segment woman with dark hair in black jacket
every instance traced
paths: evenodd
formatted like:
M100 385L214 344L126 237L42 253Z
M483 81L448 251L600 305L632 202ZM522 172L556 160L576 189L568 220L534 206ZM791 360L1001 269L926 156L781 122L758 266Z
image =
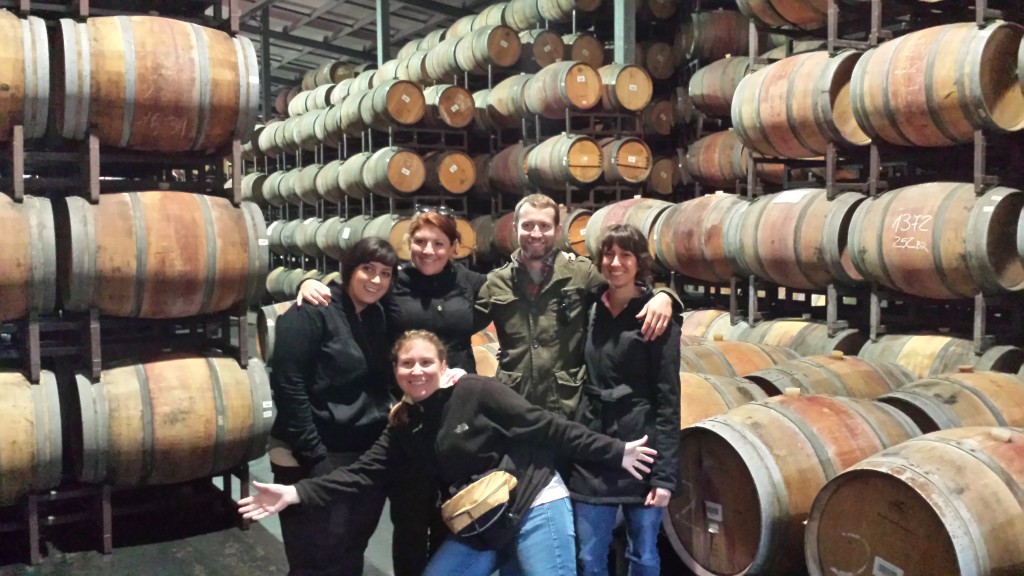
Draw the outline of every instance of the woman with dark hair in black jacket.
M294 307L279 318L276 325L277 349L271 361L271 381L277 412L270 438L270 458L275 481L288 483L325 475L338 466L354 463L376 440L385 427L393 397L387 352L388 346L384 313L378 301L388 292L398 255L386 241L372 237L358 242L347 255L343 267L343 287L332 286L332 302L325 307ZM362 575L365 547L379 520L386 495L379 490L370 490L356 498L340 499L327 509L297 508L281 515L282 534L291 575Z
M253 482L257 494L239 502L240 513L256 521L300 503L305 508L329 505L334 499L387 485L402 468L417 469L421 475L436 476L451 492L498 468L511 473L519 482L512 491L510 503L497 522L471 538L450 535L427 566L423 576L489 576L495 570L525 576L575 576L576 568L571 513L567 497L545 499L545 489L555 481L554 460L556 455L595 460L610 466L620 466L639 478L656 452L643 446L645 438L627 443L594 433L530 403L496 379L467 375L450 387L441 387L442 376L446 369L444 347L432 333L412 330L395 343L395 376L405 396L393 412L383 436L354 465L336 470L326 477L303 480L292 486Z

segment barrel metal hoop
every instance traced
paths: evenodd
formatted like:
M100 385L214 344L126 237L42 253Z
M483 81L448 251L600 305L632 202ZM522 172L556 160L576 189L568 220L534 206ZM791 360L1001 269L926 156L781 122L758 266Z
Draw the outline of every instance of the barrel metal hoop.
M957 58L958 67L961 72L956 75L956 84L960 109L971 125L977 129L1004 129L996 124L986 101L982 83L982 69L986 64L982 62L984 49L988 42L999 25L991 25L980 30L976 29L971 30L967 40L961 47Z
M135 46L132 22L127 16L117 16L122 31L124 46L125 88L124 111L120 144L122 148L128 147L131 140L134 118L134 111L137 79Z
M250 203L243 202L240 208L244 217L248 240L248 282L246 290L246 304L256 301L261 293L261 288L264 284L265 274L269 266L269 246L268 233L263 222L261 213Z
M198 122L194 138L190 146L190 150L199 150L205 142L211 114L211 78L209 50L205 33L205 29L195 24L191 24L196 46L196 71L199 93Z
M837 388L840 392L835 395L850 397L850 391L840 377L832 370L828 366L809 358L802 358L801 362L816 368L820 368L819 373L823 373ZM852 360L847 360L848 362Z
M132 305L129 315L131 317L138 317L143 309L145 298L146 278L148 271L147 257L148 253L148 246L147 223L143 207L138 192L132 192L127 194L130 202L136 238L136 271L133 284Z
M221 358L211 357L204 358L211 377L211 384L215 408L215 437L211 468L208 474L213 475L225 469L224 456L224 447L226 440L227 415L226 414L223 393L223 385L217 361Z
M890 95L890 75L893 69L893 61L904 38L891 41L893 44L888 60L882 69L881 81L882 107L887 126L892 130L901 141L895 143L911 146L916 146L920 144L908 137L899 126L897 121Z
M22 105L22 123L29 138L33 137L36 129L35 122L37 114L37 107L36 96L38 92L37 78L32 39L32 30L27 19L19 20L21 30L23 71L22 69L23 84Z
M79 115L81 111L83 100L88 101L87 93L89 84L88 80L90 72L86 64L87 52L83 51L79 35L88 36L88 28L68 19L60 19L64 58L64 80L63 124L58 128L62 137L72 139L80 139L84 137L84 130L78 129L82 124Z
M968 440L959 440L932 435L917 439L922 442L932 442L948 446L964 452L983 464L1005 484L1007 490L1011 493L1022 509L1024 509L1024 488L1010 472L997 460L992 456L978 448L974 443Z
M856 124L873 140L879 139L879 132L873 123L868 112L866 103L867 91L864 86L869 75L869 62L878 52L879 48L875 47L863 53L854 67L851 77L850 86L852 111Z
M939 112L940 105L936 100L934 81L935 61L938 55L946 50L943 40L950 32L951 28L946 28L932 44L927 55L924 71L924 82L927 111L933 125L952 145L962 140L951 133ZM962 103L966 98L967 92L960 91L957 96ZM959 85L962 74L957 74L958 91L962 89Z
M45 135L49 108L50 88L49 83L50 73L49 50L45 22L39 18L30 16L22 20L24 49L25 97L25 121L26 136L30 138L39 138Z
M794 68L789 72L786 92L787 96L785 104L786 112L786 124L790 132L804 150L814 153L824 153L824 150L818 150L812 145L801 131L793 126L792 120L796 117L796 112L794 106L794 99L790 96L796 93L796 84L801 77L799 72L808 62L812 55L803 55L799 59ZM820 136L827 138L827 135L821 134L819 126L815 123L815 128L818 132ZM814 107L812 104L812 114Z
M45 478L52 482L51 486L59 485L62 479L63 457L63 445L62 426L59 393L55 375L51 372L42 372L39 386L44 387L43 392L46 399L47 419L50 438L48 444L49 457L45 471Z
M889 209L902 190L895 190L885 194L884 204L881 209L882 219L882 226L879 232L876 236L876 245L878 265L883 276L881 283L893 288L894 281L885 258L885 247L889 236L885 232L888 227L887 223L887 219L889 215ZM860 233L858 225L858 237Z
M837 473L835 466L831 459L829 450L821 441L817 435L811 428L804 419L793 411L776 403L769 403L765 402L757 405L778 413L797 429L805 438L815 454L827 481L835 477Z
M75 379L78 393L82 433L81 439L82 443L81 466L77 479L89 483L101 482L106 479L103 474L103 468L99 464L101 438L104 438L106 429L101 427L99 421L100 403L106 401L99 384L93 385L84 375L76 374Z
M905 439L896 440L888 437L875 423L874 419L868 416L856 400L847 397L839 399L847 409L849 409L859 415L862 421L869 427L879 441L883 450L894 445ZM913 425L909 418L893 407L885 404L874 403L888 414L899 420L903 427L907 432L907 439L912 438L920 435L920 431L917 427ZM912 425L908 428L908 422Z
M251 359L247 368L247 375L250 386L253 412L253 425L250 436L251 440L246 454L248 459L258 458L266 451L266 439L269 434L273 420L273 404L267 371L264 363L257 359Z
M236 54L239 65L240 91L238 120L236 127L235 136L244 139L251 134L257 118L260 93L260 72L254 47L250 40L242 35L234 39Z
M217 284L218 256L219 250L217 232L217 228L210 204L210 198L204 195L198 194L195 197L203 220L204 238L206 250L206 267L203 282L203 289L201 303L197 314L204 314L209 313Z
M699 374L697 375L714 390L724 402L729 410L740 405L733 401L733 397L725 388L715 381L713 375Z
M761 93L765 83L765 78L768 74L770 67L766 67L749 76L756 79L754 95L751 108L753 112L754 128L760 136L759 140L771 150L757 150L767 155L779 157L785 156L780 152L770 136L763 123L761 116ZM734 108L740 108L742 104L737 100L734 99Z
M963 297L968 297L973 294L960 292L952 281L944 266L942 246L944 227L946 221L945 217L954 201L963 193L973 198L973 185L967 184L959 184L949 191L940 203L935 215L931 232L932 248L931 253L933 265L943 287L951 293ZM968 227L966 235L967 239L966 243L969 248L971 244L972 229Z
M140 484L148 484L153 473L154 463L154 436L153 407L148 377L144 364L137 363L132 366L138 383L142 411L143 441L142 468L140 478Z
M827 193L824 189L811 194L811 199L805 199L804 204L800 209L796 220L794 240L794 262L802 276L807 280L809 284L816 286L814 276L808 269L808 264L800 257L799 250L801 243L803 232L803 224L808 213L819 199L823 199L827 204L831 205L827 198ZM821 247L821 237L814 244Z

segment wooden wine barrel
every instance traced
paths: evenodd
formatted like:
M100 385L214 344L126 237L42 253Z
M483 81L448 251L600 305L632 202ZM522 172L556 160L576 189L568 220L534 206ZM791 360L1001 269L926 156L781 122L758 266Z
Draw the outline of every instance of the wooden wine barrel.
M460 69L473 74L487 74L489 67L500 68L506 68L515 64L519 61L522 51L522 45L518 33L506 25L488 26L474 30L470 34L460 41L456 49L456 60Z
M359 215L346 219L342 224L342 228L337 240L339 248L342 253L346 252L355 246L363 237L368 236L365 232L367 227L372 220L369 216L363 215Z
M505 256L510 256L515 250L519 248L518 234L514 220L514 212L510 212L500 217L495 224L495 231L494 242L495 246L500 253Z
M247 368L241 368L234 358L172 355L151 362L127 365L103 370L98 384L92 384L86 376L76 375L78 401L81 411L82 454L77 455L76 477L81 482L128 486L170 484L218 474L264 455L273 417L270 386L265 366L259 359L251 358Z
M370 97L370 90L352 92L340 105L339 111L341 131L346 135L355 137L359 137L368 127L364 120L361 113L363 101Z
M293 269L288 271L282 279L283 287L283 299L288 300L294 300L297 296L300 285L305 281L309 279L319 279L323 277L322 271L316 270Z
M425 167L422 159L417 153L407 149L398 147L387 147L379 150L366 160L362 173L363 179L367 189L381 196L388 196L410 194L418 190L423 186L426 176Z
M253 172L244 176L240 184L242 197L242 201L249 201L254 203L261 207L268 207L268 202L264 196L263 191L263 187L268 178L267 174L260 172Z
M410 55L405 61L405 69L404 78L417 84L423 86L427 84L431 81L426 69L426 60L430 54L430 50L418 50Z
M505 13L506 24L514 30L521 32L522 31L538 27L544 19L539 10L538 5L539 0L509 0Z
M557 238L556 243L560 250L573 253L580 256L591 256L586 243L587 226L593 214L591 210L578 208L570 210L564 205L559 205L561 231Z
M473 24L478 14L468 14L457 19L448 28L445 37L447 39L456 38L460 38L471 33L473 29Z
M340 235L346 219L339 216L326 219L317 229L314 240L319 250L326 256L335 260L341 260L344 253L341 248L340 239Z
M457 46L464 38L447 38L431 50L424 63L424 69L428 77L437 83L454 83L461 70L456 59Z
M0 256L0 321L19 319L31 312L46 313L53 311L56 301L57 263L54 219L50 202L47 198L27 196L19 203L13 202L9 196L0 192L0 228L6 236Z
M731 213L744 205L744 201L734 194L715 194L702 196L673 206L663 215L654 231L653 242L656 260L666 268L695 279L716 283L726 282L737 274L725 253L724 229Z
M747 152L735 131L731 129L709 134L691 143L686 152L684 163L687 174L698 182L721 189L732 190L739 184L745 184L748 175ZM785 177L785 166L780 163L758 161L754 164L757 175L762 181L782 184ZM756 158L762 158L760 154L754 153Z
M493 87L486 96L485 113L486 118L485 123L493 129L498 128L521 128L523 118L531 113L525 105L526 87L533 75L520 74L503 80Z
M176 20L149 16L93 17L80 24L68 19L59 20L64 69L57 88L56 121L61 137L83 140L88 133L97 136L102 144L140 150L170 152L193 150L210 151L222 149L235 137L246 139L255 125L260 92L258 63L252 43L244 36L232 37L223 32Z
M263 197L270 206L277 207L282 207L287 203L280 191L280 186L281 182L288 173L285 171L277 171L268 175L267 179L264 183L263 188Z
M544 68L530 79L525 88L524 100L527 108L532 113L552 119L563 119L567 109L582 111L588 110L600 103L601 89L601 78L593 67L581 62L573 61L564 61Z
M320 199L316 184L317 176L323 167L321 164L312 163L303 167L295 178L294 183L294 187L295 193L304 204L316 206Z
M95 308L108 315L148 318L179 318L221 311L257 300L262 293L269 262L267 233L262 213L254 204L245 202L237 209L226 199L179 192L134 192L102 195L99 204L91 205L83 198L69 197L55 207L56 240L61 300L66 311L84 311Z
M288 221L282 220L276 220L267 226L268 248L271 253L287 257L288 253L285 248L282 234L284 227Z
M520 32L521 52L518 69L525 72L534 73L554 63L564 57L565 47L561 35L551 30L539 28Z
M654 79L662 80L666 80L672 77L676 68L672 53L672 49L671 45L664 42L652 41L654 42L645 41L638 43L637 48L638 54L642 54L643 67L647 70Z
M642 113L642 122L645 131L658 135L665 136L670 135L677 122L674 105L671 100L658 98L651 101Z
M647 181L647 190L661 196L671 196L675 190L676 186L682 184L678 159L674 157L659 156L652 159L652 165L651 172Z
M748 55L749 45L749 20L741 12L720 9L715 11L693 12L689 22L682 26L676 41L681 47L687 58L696 59L702 62L712 62L730 55Z
M683 311L683 321L681 327L681 336L695 336L717 341L727 340L732 328L730 312L714 309L700 309Z
M769 395L747 378L701 374L683 371L680 374L680 429L684 429L708 418L721 415L736 407L752 402L766 399Z
M267 294L274 300L287 300L288 298L284 290L284 280L289 270L283 267L276 267L268 273L265 285Z
M447 127L460 129L468 126L474 120L474 103L472 94L464 88L449 84L439 84L424 89L424 114L421 122L428 127L441 128Z
M282 122L280 128L273 132L275 143L275 147L284 152L294 152L299 150L294 128L297 122L297 118L288 118Z
M354 199L361 199L366 197L370 192L363 178L363 170L366 164L373 154L369 152L362 152L349 157L339 166L338 179L340 188L346 195Z
M563 189L567 183L578 186L594 182L602 176L602 153L599 144L590 136L562 134L545 140L532 149L527 158L527 172L529 180L537 187L556 189Z
M414 52L420 51L419 46L421 39L415 39L405 43L398 51L396 54L396 58L402 60L407 60Z
M429 50L437 46L445 37L447 30L443 28L438 28L426 34L420 42L418 46L418 50Z
M959 366L972 366L979 371L1017 372L1024 363L1024 351L1014 346L995 346L979 356L974 354L972 341L943 335L898 335L893 334L880 337L877 341L867 341L858 355L863 359L891 362L905 367L919 379L957 371Z
M499 258L499 253L494 243L496 231L496 220L493 216L486 214L475 218L471 221L471 225L474 230L476 238L476 244L474 253L478 262L494 262Z
M915 378L909 371L893 363L864 360L855 356L847 356L837 350L830 354L810 356L784 362L772 367L751 373L745 376L772 396L782 394L789 388L799 388L803 394L825 394L855 398L874 399L911 382Z
M730 116L734 93L740 82L750 69L750 59L745 56L735 56L719 60L697 70L689 80L688 93L695 107L709 116Z
M298 237L303 221L299 219L294 219L283 222L279 233L280 239L280 245L285 255L289 255L297 257L303 256L303 252L299 246Z
M56 379L54 373L44 370L40 372L40 382L34 385L18 372L0 372L0 416L4 423L4 441L0 443L0 476L3 480L0 484L0 507L12 506L19 503L26 494L42 492L56 487L61 483L63 450L62 433L62 423ZM5 18L0 12L0 22Z
M737 4L742 13L748 17L770 27L788 27L809 30L823 27L827 22L827 8L828 4L826 0L811 0L807 2L791 2L784 0L737 0Z
M489 154L477 154L473 159L476 176L473 186L470 190L470 194L478 198L486 200L490 199L495 192L491 187L488 177L492 156Z
M585 238L589 254L596 255L605 229L614 224L630 224L639 229L649 241L653 238L653 231L662 217L673 205L661 200L645 198L634 198L607 205L594 212L587 224Z
M47 32L43 19L31 16L23 20L5 10L0 10L0 36L4 43L4 49L0 53L0 86L5 87L0 93L0 143L11 140L14 125L24 126L24 139L42 138L46 131L50 98L50 64Z
M685 346L681 347L680 371L684 371L726 376L746 376L752 373L798 357L797 353L785 348L741 342L713 341L699 345Z
M602 108L606 111L622 111L637 112L642 110L650 103L653 92L653 85L650 75L642 68L638 66L621 64L609 64L597 69L601 79L601 100Z
M560 22L567 22L571 20L574 10L580 13L588 13L593 12L601 6L603 0L537 0L538 10L542 18L549 21Z
M1024 289L1024 266L1015 246L1016 230L1024 203L1024 194L1016 190L1000 187L992 188L980 197L975 195L973 184L940 182L915 185L887 192L884 196L865 201L857 208L850 226L848 246L856 270L866 279L905 293L936 299L953 299L970 297L979 292L1004 292Z
M375 86L376 70L374 64L366 63L363 65L368 67L357 74L352 83L349 90L349 96L356 93L368 91Z
M575 34L567 34L562 36L562 40L565 47L563 58L566 61L576 61L587 65L595 69L599 68L604 65L605 61L604 45L594 34L587 32L579 32Z
M999 21L980 29L973 23L951 24L929 28L899 37L865 53L853 71L849 89L854 119L871 138L906 146L944 146L973 141L975 129L1014 131L1024 128L1024 96L1017 78L1017 55L1024 31L1020 24ZM907 71L898 75L886 74L889 69Z
M408 78L403 78L402 74L405 72L405 63L397 59L392 59L383 63L376 71L374 77L374 87L378 86L384 82L388 81L401 79L408 80Z
M1024 430L1014 428L971 427L931 433L870 456L825 484L815 501L807 519L805 557L810 574L825 576L866 565L878 574L1017 574L1024 561L1019 535L1024 528L1024 516L1021 512L1021 495L1024 490Z
M439 194L465 194L473 185L477 177L473 159L466 153L454 150L433 151L423 157L425 173L424 188Z
M411 255L408 242L405 238L412 220L395 214L384 214L371 220L365 227L363 231L363 238L376 237L388 241L395 250L401 260L409 260Z
M256 347L256 356L265 363L269 363L273 356L275 340L277 318L289 310L294 305L294 301L287 301L261 307L256 316L256 326L257 330Z
M743 78L734 92L732 107L732 124L744 146L770 157L805 158L825 155L829 142L846 148L868 145L871 139L854 120L851 99L852 88L850 78L862 53L847 51L830 58L827 52L815 52L796 55L767 66Z
M855 284L862 279L851 263L847 240L854 212L866 196L853 192L842 193L830 201L825 189L800 188L763 196L735 211L726 226L724 239L726 255L739 275L754 275L783 286L801 289L824 289L831 283Z
M803 571L803 524L816 492L836 474L879 451L921 434L908 418L889 406L868 400L826 396L780 397L747 404L682 430L680 438L680 488L670 502L663 524L671 544L689 568L699 575L770 574L795 574Z
M277 132L284 127L284 122L279 120L272 120L265 125L263 130L259 134L257 138L256 144L262 154L267 156L274 157L278 155L282 150L277 143Z
M801 356L825 355L837 351L849 356L857 354L866 342L867 336L856 329L844 329L829 337L827 323L798 319L779 319L763 321L752 327L744 324L742 328L733 332L727 339L789 348L794 350Z
M476 232L470 221L457 215L455 218L456 229L460 238L460 242L456 244L452 254L452 258L459 260L472 256L476 249L477 241Z
M346 98L356 91L354 87L356 83L355 78L349 78L343 80L336 84L334 89L331 93L331 98L330 105L339 106Z
M502 149L494 155L490 164L487 176L490 184L495 190L515 195L525 195L534 187L527 176L527 157L536 146L532 145L524 146L521 142Z
M304 203L298 195L296 185L297 180L303 168L296 167L284 173L281 177L277 184L277 192L287 205L300 206Z
M313 217L303 220L296 233L295 242L297 247L302 254L314 258L318 258L323 255L316 242L316 233L323 220Z
M328 140L326 120L327 116L327 109L308 112L297 118L294 128L295 139L299 148L306 151L316 151L320 145L324 143Z
M405 80L388 80L373 87L369 95L365 96L360 105L360 115L365 125L376 129L385 131L391 126L410 126L420 121L424 115L425 102L422 90L412 82Z
M651 150L641 138L628 136L619 138L606 138L599 141L602 153L603 176L605 181L611 183L620 182L630 184L637 184L646 181L650 175L652 167Z
M912 419L924 433L969 426L1024 426L1024 380L1020 376L990 371L976 372L968 366L958 371L916 381L877 399L898 409Z
M497 2L482 9L474 18L473 25L473 29L479 28L492 25L507 25L505 18L505 12L507 8L508 2Z
M339 176L340 170L344 160L333 160L326 164L317 172L314 183L316 192L318 196L327 202L338 204L342 202L344 198L344 192L341 187Z
M314 83L318 86L330 84L336 84L343 80L355 77L355 71L353 66L349 63L338 61L329 61L323 63L315 69L314 76Z

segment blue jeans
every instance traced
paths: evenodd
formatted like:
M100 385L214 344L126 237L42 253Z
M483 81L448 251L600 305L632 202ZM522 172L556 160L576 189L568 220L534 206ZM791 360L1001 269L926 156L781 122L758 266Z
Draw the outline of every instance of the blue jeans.
M501 576L575 576L576 572L574 534L571 507L567 497L529 509L524 518L517 539L501 550L476 550L454 536L448 536L428 565L422 576L489 576L499 567Z
M577 501L573 503L579 550L580 576L609 576L608 559L616 517L620 505L593 505ZM629 565L629 576L660 576L660 560L657 547L657 538L665 508L645 506L641 504L622 504L622 508L625 519L628 540L626 555Z

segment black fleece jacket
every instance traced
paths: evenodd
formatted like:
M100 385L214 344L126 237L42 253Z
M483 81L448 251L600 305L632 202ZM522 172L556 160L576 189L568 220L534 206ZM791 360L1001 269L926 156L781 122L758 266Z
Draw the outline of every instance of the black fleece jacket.
M384 429L393 395L393 373L388 355L389 349L383 310L379 305L369 305L358 314L350 297L338 285L331 285L332 299L330 305L293 307L278 319L276 326L276 350L271 362L271 384L278 412L272 428L272 435L288 444L300 465L312 466L324 460L329 452L360 452L370 447Z
M641 481L621 470L595 466L585 462L575 462L568 480L569 489L574 499L592 504L642 504L651 488L660 487L675 492L678 462L678 442L680 425L679 350L680 328L674 320L658 339L646 342L641 332L642 322L635 317L653 295L650 286L638 285L641 292L615 317L601 299L609 287L596 288L594 310L584 349L588 379L574 419L592 430L626 441L648 436L648 445L658 451L650 476Z
M302 503L324 505L343 493L357 493L363 488L389 485L402 467L412 467L425 481L435 476L444 489L446 498L456 489L498 467L506 455L505 468L518 479L511 512L520 519L538 494L550 481L554 473L553 459L556 454L572 458L590 460L620 469L625 443L588 430L584 427L533 405L494 378L466 375L452 387L440 389L426 399L411 406L409 424L388 427L374 445L352 466L336 469L330 475L299 481L295 486Z

